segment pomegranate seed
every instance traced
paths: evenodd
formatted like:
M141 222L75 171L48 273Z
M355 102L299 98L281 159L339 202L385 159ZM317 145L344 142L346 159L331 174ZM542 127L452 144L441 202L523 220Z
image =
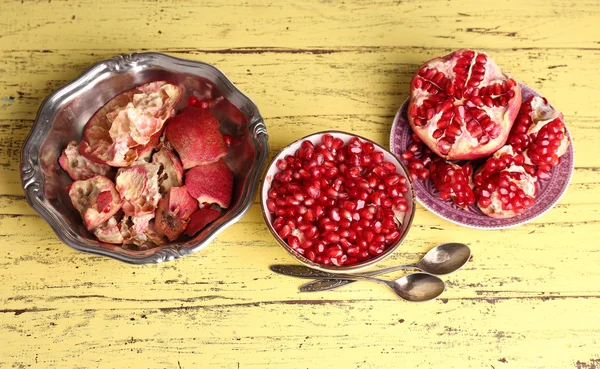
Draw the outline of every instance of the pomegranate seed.
M268 209L270 213L274 213L276 208L275 205L275 200L271 199L269 199L266 201L267 209Z
M327 251L327 253L330 258L335 258L339 257L343 255L343 251L341 247L337 245L330 247Z
M337 266L339 266L343 265L347 262L348 258L348 256L346 255L342 255L339 257L335 258L331 258L331 263Z
M373 245L369 246L368 252L372 255L375 256L380 255L385 249L384 245L381 243L374 243Z
M408 211L408 206L405 199L401 197L400 197L393 200L393 207L401 212L405 212ZM400 200L404 200L405 201L400 201Z
M305 236L308 238L314 238L318 233L317 227L313 225L304 231Z
M288 244L294 249L300 248L300 241L298 237L294 236L289 236L288 239Z
M375 148L373 144L374 143L368 142L363 142L362 145L362 149L365 154L369 154L373 152Z
M278 233L279 236L284 240L288 238L291 232L291 228L287 224L283 226Z
M227 147L231 147L233 140L232 136L228 134L224 134L223 137L223 139Z
M196 106L198 102L198 100L196 96L191 96L188 100L188 106Z

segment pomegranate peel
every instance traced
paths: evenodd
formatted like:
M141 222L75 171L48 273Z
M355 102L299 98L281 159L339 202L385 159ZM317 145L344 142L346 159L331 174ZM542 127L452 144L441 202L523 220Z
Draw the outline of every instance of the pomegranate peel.
M150 140L147 144L143 145L139 145L135 147L137 158L136 162L150 162L154 151L158 148L160 144L160 140L163 134L163 128L160 131L151 136Z
M217 210L210 208L202 208L193 213L190 218L185 231L185 235L193 236L199 232L203 229L209 224L213 222L221 216L221 212Z
M207 111L199 108L191 107L186 107L177 115L169 120L166 126L165 136L175 150L179 155L184 169L189 169L199 165L214 163L227 154L227 147L222 135L218 128L219 124L218 120L211 114Z
M101 175L107 177L114 174L110 166L98 163L91 160L80 154L79 144L72 140L63 151L59 159L59 164L74 181L89 179L97 175Z
M94 231L94 235L102 242L114 244L121 244L125 241L121 233L119 225L119 221L113 216L105 222L99 225Z
M123 201L123 210L126 216L138 216L153 213L161 197L159 192L158 175L158 165L150 163L136 165L128 168L121 168L118 173L116 179L116 187Z
M210 164L196 166L185 173L185 187L191 196L197 199L199 204L208 203L214 203L223 208L228 208L231 201L233 186L233 174L225 162L221 160L220 161Z
M181 163L173 151L164 146L152 156L152 163L159 165L158 176L159 185L161 194L166 194L171 187L182 187L184 171Z
M472 50L463 49L442 57L435 58L422 65L411 81L410 95L408 109L408 120L414 132L433 152L447 160L470 160L488 156L504 145L521 105L521 90L517 82L504 72L484 53Z
M198 203L194 198L190 196L187 190L183 187L171 187L165 197L159 201L157 210L155 223L157 232L161 235L166 236L170 241L174 241L185 231L188 224L188 219L198 208Z
M111 180L103 176L98 175L89 179L76 181L71 184L69 191L69 196L74 207L81 215L88 230L92 231L100 225L112 217L116 212L120 210L122 205L120 196Z
M122 242L125 244L133 244L137 246L141 246L151 244L160 245L164 243L159 235L157 235L153 227L152 221L155 215L154 213L135 216L124 216L119 225L120 231L124 241Z
M105 164L118 167L125 167L130 165L138 158L138 149L146 146L157 132L160 132L165 122L170 116L181 95L181 87L165 82L161 81L146 84L118 95L96 112L84 127L83 140L80 150L82 154L92 160Z

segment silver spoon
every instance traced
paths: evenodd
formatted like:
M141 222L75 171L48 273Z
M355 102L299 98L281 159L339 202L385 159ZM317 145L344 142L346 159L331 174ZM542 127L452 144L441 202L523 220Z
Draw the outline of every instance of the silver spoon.
M271 270L277 273L300 278L311 278L331 280L336 279L343 281L350 279L354 281L361 280L374 282L386 285L396 293L401 298L408 301L419 302L431 300L436 298L442 294L445 288L444 282L439 278L430 274L424 273L416 273L404 276L396 280L390 281L362 275L345 274L342 276L316 270L308 267L296 265L271 265Z
M414 268L435 275L445 275L457 271L467 263L471 256L470 248L466 245L461 243L445 243L437 246L428 251L424 257L419 262L411 264L396 266L358 274L359 275L372 277L401 270ZM344 286L355 282L355 280L343 279L321 279L304 284L299 288L301 292L315 292L329 290Z

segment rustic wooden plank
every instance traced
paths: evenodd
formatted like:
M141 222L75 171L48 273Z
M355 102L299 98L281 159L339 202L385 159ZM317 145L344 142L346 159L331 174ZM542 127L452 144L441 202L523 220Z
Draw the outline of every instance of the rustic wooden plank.
M41 0L23 2L11 0L0 2L0 276L0 367L111 368L115 367L180 368L317 368L325 365L360 369L400 367L433 368L566 368L589 369L600 367L598 307L600 274L597 240L600 236L599 189L600 103L598 99L600 48L596 31L600 8L596 1L566 2L485 2L470 0L443 2L410 0L273 2L112 0L100 2ZM24 200L18 172L19 151L44 97L95 62L122 52L155 51L215 64L257 103L268 125L272 155L296 138L327 128L352 131L387 145L392 118L407 95L411 75L423 61L461 47L485 48L505 70L543 94L564 113L575 144L576 167L570 189L554 209L532 223L513 229L492 232L466 229L439 218L419 206L414 225L401 249L382 264L387 266L416 260L433 245L456 240L469 243L475 256L460 273L445 277L448 288L440 300L418 305L401 302L381 286L359 283L328 293L300 294L295 289L302 281L269 273L268 264L293 262L266 230L257 201L247 215L200 253L165 265L132 266L97 256L79 253L62 244Z

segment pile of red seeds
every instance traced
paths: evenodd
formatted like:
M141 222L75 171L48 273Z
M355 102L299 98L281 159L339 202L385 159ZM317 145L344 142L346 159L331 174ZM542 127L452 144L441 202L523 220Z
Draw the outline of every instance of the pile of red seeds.
M343 140L325 133L317 145L307 140L303 141L300 148L295 153L277 161L276 165L279 170L273 177L266 202L267 209L274 217L272 224L275 231L296 253L322 265L351 265L368 260L380 255L401 238L400 223L409 207L403 195L409 191L409 184L393 163L385 161L383 152L376 149L373 143L354 137L345 145Z

